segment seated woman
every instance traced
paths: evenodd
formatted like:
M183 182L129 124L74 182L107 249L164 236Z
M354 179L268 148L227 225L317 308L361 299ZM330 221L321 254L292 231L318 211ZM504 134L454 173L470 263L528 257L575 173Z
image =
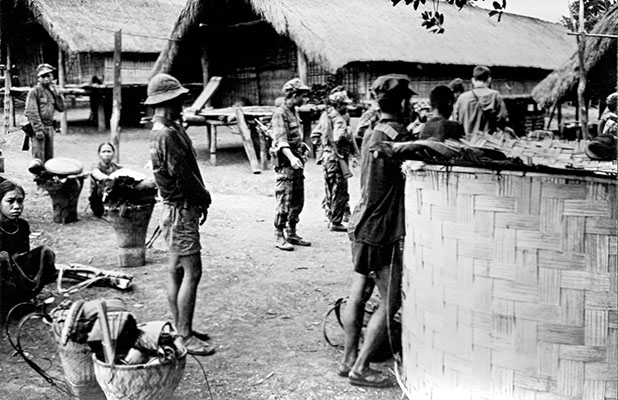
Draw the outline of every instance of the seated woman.
M100 217L103 215L104 211L103 201L104 185L105 181L109 179L109 175L121 169L122 167L112 161L115 153L115 148L110 142L104 142L99 145L98 150L99 162L94 165L91 171L91 193L89 199L91 208L95 216Z
M40 292L43 286L54 281L56 276L55 261L55 253L46 246L39 246L31 250L29 240L30 232L29 223L20 217L24 208L25 193L22 187L8 180L0 182L0 315L4 315L12 305L32 299Z

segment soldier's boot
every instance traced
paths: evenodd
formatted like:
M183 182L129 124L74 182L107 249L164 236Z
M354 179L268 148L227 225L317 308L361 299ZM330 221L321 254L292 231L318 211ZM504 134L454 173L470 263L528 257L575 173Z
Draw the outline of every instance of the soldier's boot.
M293 244L293 245L304 246L311 246L311 242L305 240L296 233L296 229L297 228L289 226L291 227L286 228L286 236L287 242Z
M281 250L286 251L290 251L294 250L294 247L289 243L288 242L284 236L283 230L276 229L275 232L275 247L276 247Z

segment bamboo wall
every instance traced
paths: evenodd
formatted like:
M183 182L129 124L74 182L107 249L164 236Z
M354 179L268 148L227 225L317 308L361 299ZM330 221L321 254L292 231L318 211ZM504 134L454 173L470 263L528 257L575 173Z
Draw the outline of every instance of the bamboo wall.
M414 400L509 400L513 399L552 400L608 400L617 398L618 374L618 286L616 224L617 212L615 179L514 173L455 167L450 171L441 166L429 166L423 171L409 172L406 189L406 221L407 233L404 256L403 351L403 375L406 393Z

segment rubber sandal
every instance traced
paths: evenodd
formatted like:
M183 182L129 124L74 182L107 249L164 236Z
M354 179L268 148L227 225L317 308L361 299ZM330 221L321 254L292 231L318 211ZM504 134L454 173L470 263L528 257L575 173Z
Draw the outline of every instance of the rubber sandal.
M389 377L383 374L379 371L368 368L361 373L351 370L349 374L349 383L356 386L379 388L391 387L393 383Z
M348 377L351 370L351 367L346 364L342 362L343 363L340 363L337 370L337 374L341 377Z
M199 356L208 356L214 354L216 351L214 347L212 347L207 343L202 341L196 337L192 336L184 341L184 345L186 348L188 353L192 355Z
M206 341L210 340L210 338L209 334L205 332L201 332L196 330L194 330L191 332L192 336L193 336L202 341Z

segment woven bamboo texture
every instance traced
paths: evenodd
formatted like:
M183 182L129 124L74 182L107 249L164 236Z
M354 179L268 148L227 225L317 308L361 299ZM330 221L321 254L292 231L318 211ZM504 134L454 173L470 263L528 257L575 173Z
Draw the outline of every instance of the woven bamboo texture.
M74 395L79 399L90 400L105 400L105 396L98 384L95 377L91 351L88 345L84 343L77 343L69 340L66 345L61 345L59 336L56 332L52 330L53 336L58 348L58 351L65 376L65 379Z
M94 370L97 380L108 400L171 400L174 392L181 380L186 364L186 351L173 362L164 364L114 365L113 367L100 361L93 354Z
M469 141L470 145L502 151L509 157L519 158L527 165L542 165L556 168L573 169L579 169L597 172L601 174L611 174L616 177L617 166L614 162L592 160L584 153L589 141L584 140L578 141L566 141L547 138L543 140L519 139L502 138L499 134L495 135L484 134L475 136Z
M402 375L406 392L415 400L455 399L606 400L617 398L618 372L618 291L616 227L616 181L610 179L502 172L465 168L448 171L443 167L427 166L424 170L409 172L406 185L406 219L407 235L404 253L403 352Z
M106 205L107 217L114 229L116 234L118 249L118 262L121 267L126 267L141 266L145 265L145 245L148 227L152 213L154 208L154 204L146 204L144 205L134 205L124 208L111 208Z

